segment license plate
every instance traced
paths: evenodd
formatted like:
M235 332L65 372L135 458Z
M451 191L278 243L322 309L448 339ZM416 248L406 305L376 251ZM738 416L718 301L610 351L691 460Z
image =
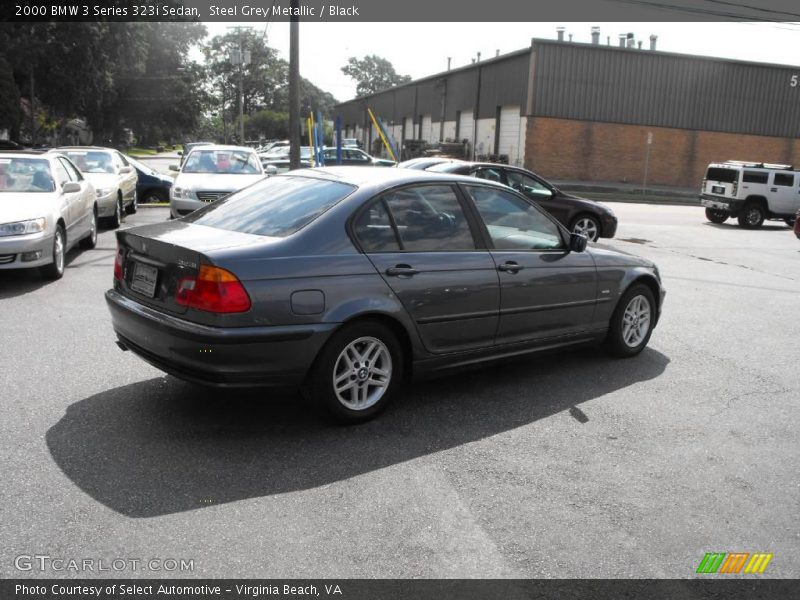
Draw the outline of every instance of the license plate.
M154 298L158 273L158 269L155 267L135 262L134 271L131 283L131 289L139 293L148 297Z
M721 186L712 186L712 193L720 194L724 194L725 192L724 188Z

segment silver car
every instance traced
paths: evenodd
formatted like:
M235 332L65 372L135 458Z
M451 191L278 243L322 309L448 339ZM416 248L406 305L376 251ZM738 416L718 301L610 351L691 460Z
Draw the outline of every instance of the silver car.
M182 166L171 165L170 169L179 172L171 189L170 198L171 217L175 218L186 215L199 208L263 179L266 175L256 152L251 148L232 146L213 145L194 148L187 156Z
M98 209L94 187L65 156L57 153L23 152L0 152L0 269L39 268L44 276L50 279L59 279L64 273L66 252L79 242L82 248L90 249L96 246Z
M118 227L126 214L134 214L137 210L138 202L136 192L138 177L136 171L120 152L109 148L76 146L59 148L52 150L66 155L95 187L100 218L105 218L113 229Z

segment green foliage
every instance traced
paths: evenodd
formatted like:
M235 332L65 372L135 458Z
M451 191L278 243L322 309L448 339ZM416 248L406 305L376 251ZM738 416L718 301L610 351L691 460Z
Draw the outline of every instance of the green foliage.
M285 112L279 112L268 109L264 109L245 116L245 135L248 140L273 139L277 138L281 139L289 137L289 114Z
M369 55L360 60L354 57L349 57L347 65L341 68L342 72L357 82L357 97L361 97L411 81L411 77L406 75L399 75L389 61L376 55Z
M0 55L0 130L6 129L12 132L18 127L21 116L19 91L13 78L13 73L7 61Z

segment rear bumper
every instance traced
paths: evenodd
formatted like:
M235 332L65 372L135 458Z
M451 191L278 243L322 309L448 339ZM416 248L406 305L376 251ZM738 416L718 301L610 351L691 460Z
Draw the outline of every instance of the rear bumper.
M159 369L184 380L217 387L236 387L259 386L294 388L302 383L315 357L338 324L317 324L289 326L233 328L217 328L194 323L156 311L124 296L114 290L108 290L105 296L112 318L113 327L121 345Z
M742 200L731 199L705 194L700 194L700 202L703 207L726 211L732 213L736 213L742 209L744 204Z

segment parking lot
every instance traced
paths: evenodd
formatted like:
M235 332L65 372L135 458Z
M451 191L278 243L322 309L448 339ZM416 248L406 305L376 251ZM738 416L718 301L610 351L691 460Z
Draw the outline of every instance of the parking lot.
M769 577L799 577L800 468L797 461L800 425L800 268L800 242L782 222L770 222L755 232L706 222L701 207L613 204L621 225L611 247L649 257L659 265L668 292L663 315L647 349L637 358L617 361L594 348L498 365L465 374L415 384L376 421L344 429L320 421L298 397L257 391L220 392L201 388L169 377L116 347L103 294L111 284L115 233L103 230L95 250L69 253L65 277L46 283L36 273L0 271L1 352L0 455L4 469L0 500L1 576L394 577L692 577L705 552L772 552ZM68 559L192 559L194 570L59 573L51 570L18 571L14 557L39 554ZM165 208L141 208L123 227L167 219Z

